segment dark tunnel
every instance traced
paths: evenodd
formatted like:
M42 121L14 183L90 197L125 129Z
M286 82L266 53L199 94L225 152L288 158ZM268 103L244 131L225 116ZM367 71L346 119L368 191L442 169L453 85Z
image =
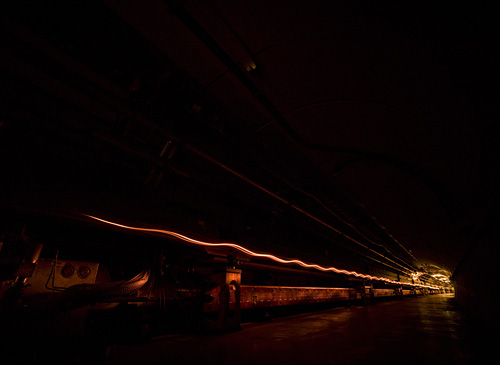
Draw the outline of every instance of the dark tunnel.
M499 248L497 243L499 140L497 130L497 22L491 5L425 2L168 0L72 2L55 0L39 2L10 2L1 6L0 171L0 304L3 360L7 363L227 363L492 363L500 324L495 283Z

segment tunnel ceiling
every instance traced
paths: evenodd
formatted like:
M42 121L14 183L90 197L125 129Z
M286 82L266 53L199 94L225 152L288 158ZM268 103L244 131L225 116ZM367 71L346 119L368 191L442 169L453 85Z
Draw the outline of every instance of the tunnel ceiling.
M495 130L493 74L499 58L493 42L494 29L491 8L450 6L434 2L220 1L107 1L104 5L71 6L58 1L35 8L14 9L3 25L11 30L20 24L105 79L114 82L128 97L143 98L144 103L136 102L143 115L153 115L154 97L144 96L167 79L191 96L185 107L205 121L187 126L167 125L186 141L295 205L365 240L387 242L415 267L429 265L452 271L496 208L498 197L495 174L498 164L497 137ZM213 173L213 186L223 180L229 187L237 179L241 196L252 196L252 187L217 166L200 167L200 161L187 157L175 165L186 174L189 166ZM134 137L144 145L130 153L136 158L146 151L171 151L157 131ZM257 213L277 206L272 195L250 201ZM40 130L29 137L41 148L45 148ZM79 151L85 160L85 152L95 147L86 140ZM108 168L89 168L90 174L110 173ZM154 174L148 169L134 172L143 177ZM126 185L114 193L129 196ZM63 140L74 141L61 131ZM115 121L115 128L128 128ZM40 10L48 17L36 17ZM98 135L114 144L118 141ZM25 34L15 29L16 37ZM2 125L8 127L9 116Z

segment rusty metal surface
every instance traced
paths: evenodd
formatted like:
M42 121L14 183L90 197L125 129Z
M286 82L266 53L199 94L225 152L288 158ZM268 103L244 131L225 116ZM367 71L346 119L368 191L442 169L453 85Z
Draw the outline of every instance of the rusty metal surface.
M290 305L343 301L360 299L361 295L354 289L346 288L291 287L275 286L254 286L242 285L240 289L241 291L241 309L263 308ZM205 304L204 311L209 312L218 310L220 306L219 299L219 288L215 288L208 293L215 299L210 303ZM230 307L234 307L234 288L232 288L230 295Z
M306 304L319 303L328 303L357 300L362 299L361 293L356 288L333 288L311 287L261 286L241 285L240 289L241 293L241 300L240 305L241 309L265 308L282 306ZM204 312L216 312L220 309L219 294L220 288L217 287L208 292L214 299L211 302L204 305ZM374 289L374 297L391 297L396 296L394 289ZM235 298L235 289L232 285L230 292L230 296L229 303L230 309L234 308ZM400 292L404 296L408 296L412 294L412 290L404 289ZM369 295L369 289L365 288L366 295Z

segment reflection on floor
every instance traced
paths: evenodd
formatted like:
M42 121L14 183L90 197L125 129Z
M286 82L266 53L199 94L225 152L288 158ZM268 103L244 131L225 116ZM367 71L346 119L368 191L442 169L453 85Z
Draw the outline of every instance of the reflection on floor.
M485 334L471 326L454 304L453 296L449 294L416 297L380 302L373 306L328 309L324 311L274 319L268 322L242 324L243 330L239 332L207 336L165 336L144 344L114 347L113 358L105 360L105 364L150 364L154 363L187 364L217 363L222 364L390 364L449 364L492 363L485 351L490 348Z

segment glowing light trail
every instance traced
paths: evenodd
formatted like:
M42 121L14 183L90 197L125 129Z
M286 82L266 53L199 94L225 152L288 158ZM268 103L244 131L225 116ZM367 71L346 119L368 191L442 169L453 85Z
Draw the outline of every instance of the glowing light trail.
M333 272L370 280L381 281L394 284L402 284L417 287L423 287L431 289L440 289L437 287L419 284L403 283L386 278L363 274L352 271L345 270L332 267L326 267L319 265L306 263L300 260L294 259L284 259L271 254L261 253L255 252L237 244L226 242L219 242L215 243L207 242L191 238L176 232L160 229L137 227L130 226L102 219L91 215L83 214L85 216L100 222L110 225L130 230L154 233L158 233L173 237L191 243L202 246L217 247L228 247L233 248L248 255L255 257L271 259L273 261L285 264L296 264L306 268L312 268L326 272Z
M371 259L378 261L384 265L398 270L402 270L408 273L412 272L406 267L387 257L365 245L359 241L341 231L329 224L283 198L269 190L242 174L236 171L210 156L192 146L185 146L191 151L195 153L223 169L234 175L253 186L271 196L291 208L303 214L311 219L333 231L352 242L362 247L372 253L400 267L402 269L397 269L390 265L382 262L373 258Z

